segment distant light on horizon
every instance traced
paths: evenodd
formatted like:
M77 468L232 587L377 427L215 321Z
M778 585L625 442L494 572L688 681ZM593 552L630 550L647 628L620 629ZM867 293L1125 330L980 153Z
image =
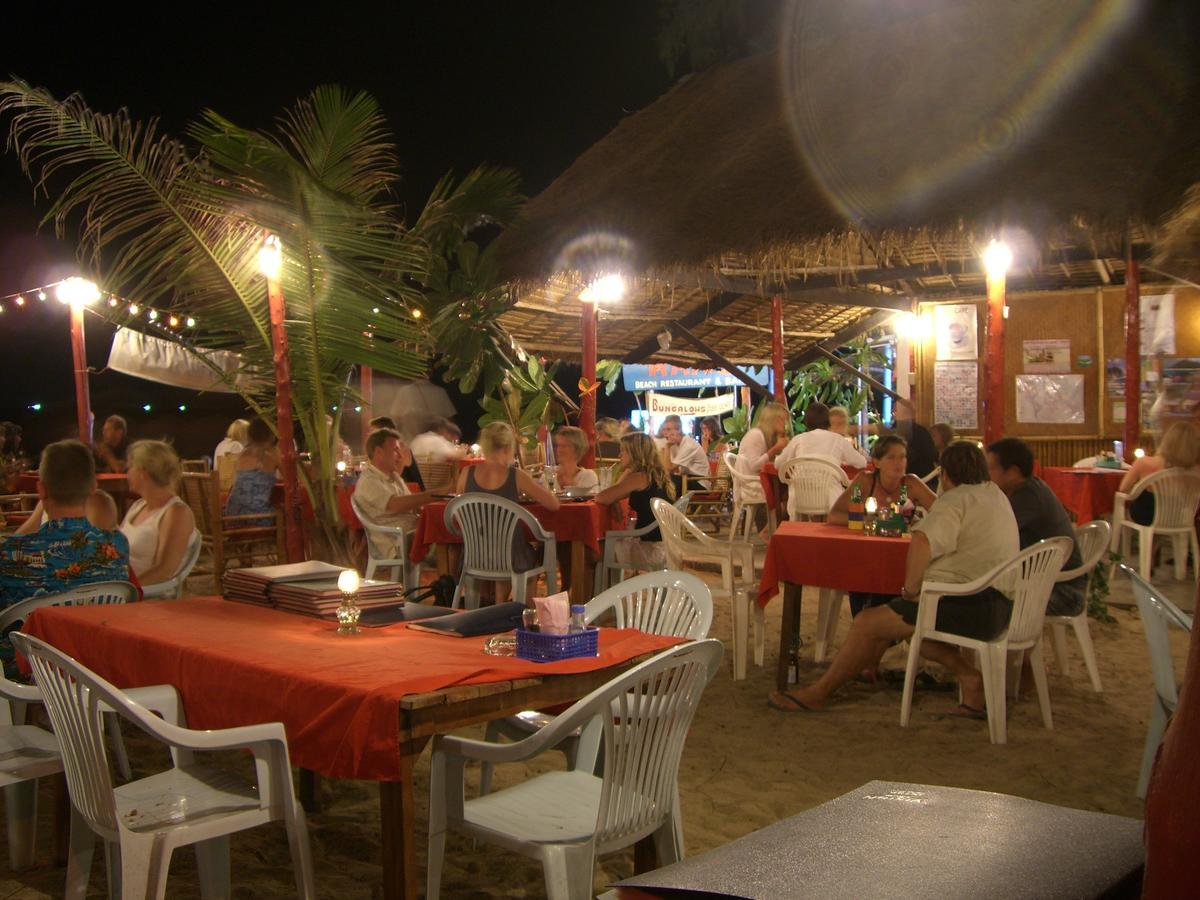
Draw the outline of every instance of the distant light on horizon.
M181 412L186 412L187 410L187 405L185 404L180 404L177 409Z
M31 404L29 408L35 412L40 412L42 409L42 405L40 402L36 402Z
M149 413L152 409L152 405L149 403L145 403L142 408L145 412Z

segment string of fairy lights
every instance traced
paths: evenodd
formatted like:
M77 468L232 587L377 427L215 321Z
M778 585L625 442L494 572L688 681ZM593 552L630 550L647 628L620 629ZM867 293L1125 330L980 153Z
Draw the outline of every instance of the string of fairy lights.
M171 334L179 335L183 330L197 328L198 319L191 315L184 315L127 299L110 292L103 291L83 279L69 278L0 296L0 316L54 300L64 305L79 303L86 310L102 318L109 318L93 307L101 305L113 310L124 309L130 320L140 320L141 324Z

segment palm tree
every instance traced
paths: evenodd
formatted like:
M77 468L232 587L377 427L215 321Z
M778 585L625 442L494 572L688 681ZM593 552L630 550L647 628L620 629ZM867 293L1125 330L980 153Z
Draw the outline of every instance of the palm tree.
M368 94L324 85L283 113L272 131L248 130L208 110L187 129L188 145L160 132L157 121L136 122L123 110L110 115L93 112L77 94L60 101L42 89L14 80L0 83L0 116L10 115L9 142L37 193L52 200L46 216L60 235L77 226L79 255L104 289L197 321L177 336L182 344L236 389L255 412L270 421L274 387L267 293L256 262L265 231L279 237L285 253L280 281L286 297L294 409L314 463L303 476L326 552L338 553L344 542L334 489L334 446L341 409L356 398L348 382L356 364L404 378L424 375L433 346L426 326L424 286L443 274L476 225L513 222L521 207L514 172L480 167L458 182L448 176L438 185L416 223L406 226L392 194L398 179L397 152L377 104ZM240 369L230 374L210 360L210 350L238 353ZM120 325L138 325L123 309L98 310Z

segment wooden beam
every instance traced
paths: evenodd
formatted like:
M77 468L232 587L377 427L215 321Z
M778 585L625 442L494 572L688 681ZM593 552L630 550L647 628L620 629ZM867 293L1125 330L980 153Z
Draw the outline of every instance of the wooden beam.
M821 350L831 350L840 347L867 331L888 321L895 314L888 312L878 311L844 328L828 339L811 346L789 359L785 365L786 370L792 371L801 368L816 359L822 356Z
M740 299L744 295L733 292L724 292L713 297L705 304L680 318L674 325L686 329L698 325ZM644 341L627 354L624 360L625 364L635 364L643 362L659 350L657 335Z
M744 384L753 392L770 399L770 394L764 387L747 375L733 363L701 339L680 323L667 326L668 330L681 335L691 343L720 368L724 369Z
M871 387L886 394L896 400L903 400L903 397L866 373L858 369L822 346L818 344L814 346L818 353L855 376Z

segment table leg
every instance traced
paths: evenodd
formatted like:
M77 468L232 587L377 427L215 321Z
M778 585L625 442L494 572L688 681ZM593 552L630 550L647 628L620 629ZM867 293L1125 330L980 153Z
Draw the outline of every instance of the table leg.
M415 811L412 776L413 757L403 753L400 758L401 776L399 780L379 782L381 822L381 850L383 874L383 895L386 900L416 900L418 895L415 838Z
M439 543L435 545L435 555L437 571L439 575L443 575L452 574L450 555L448 545Z
M638 875L653 871L658 867L658 859L653 837L647 836L637 841L634 846L634 874Z
M591 598L591 581L588 577L588 567L586 563L586 545L581 541L570 541L570 566L571 582L569 586L570 602L574 604L586 604Z
M65 776L61 773L52 776L53 790L53 799L54 845L53 856L54 864L59 867L65 867L68 860L71 811L70 798Z
M800 585L783 582L783 608L781 624L779 652L777 667L777 689L785 692L788 688L788 670L794 664L799 672L799 652L800 646L799 631L802 589Z
M317 813L321 812L320 794L321 776L315 772L304 768L299 768L299 798L302 806L307 813Z

